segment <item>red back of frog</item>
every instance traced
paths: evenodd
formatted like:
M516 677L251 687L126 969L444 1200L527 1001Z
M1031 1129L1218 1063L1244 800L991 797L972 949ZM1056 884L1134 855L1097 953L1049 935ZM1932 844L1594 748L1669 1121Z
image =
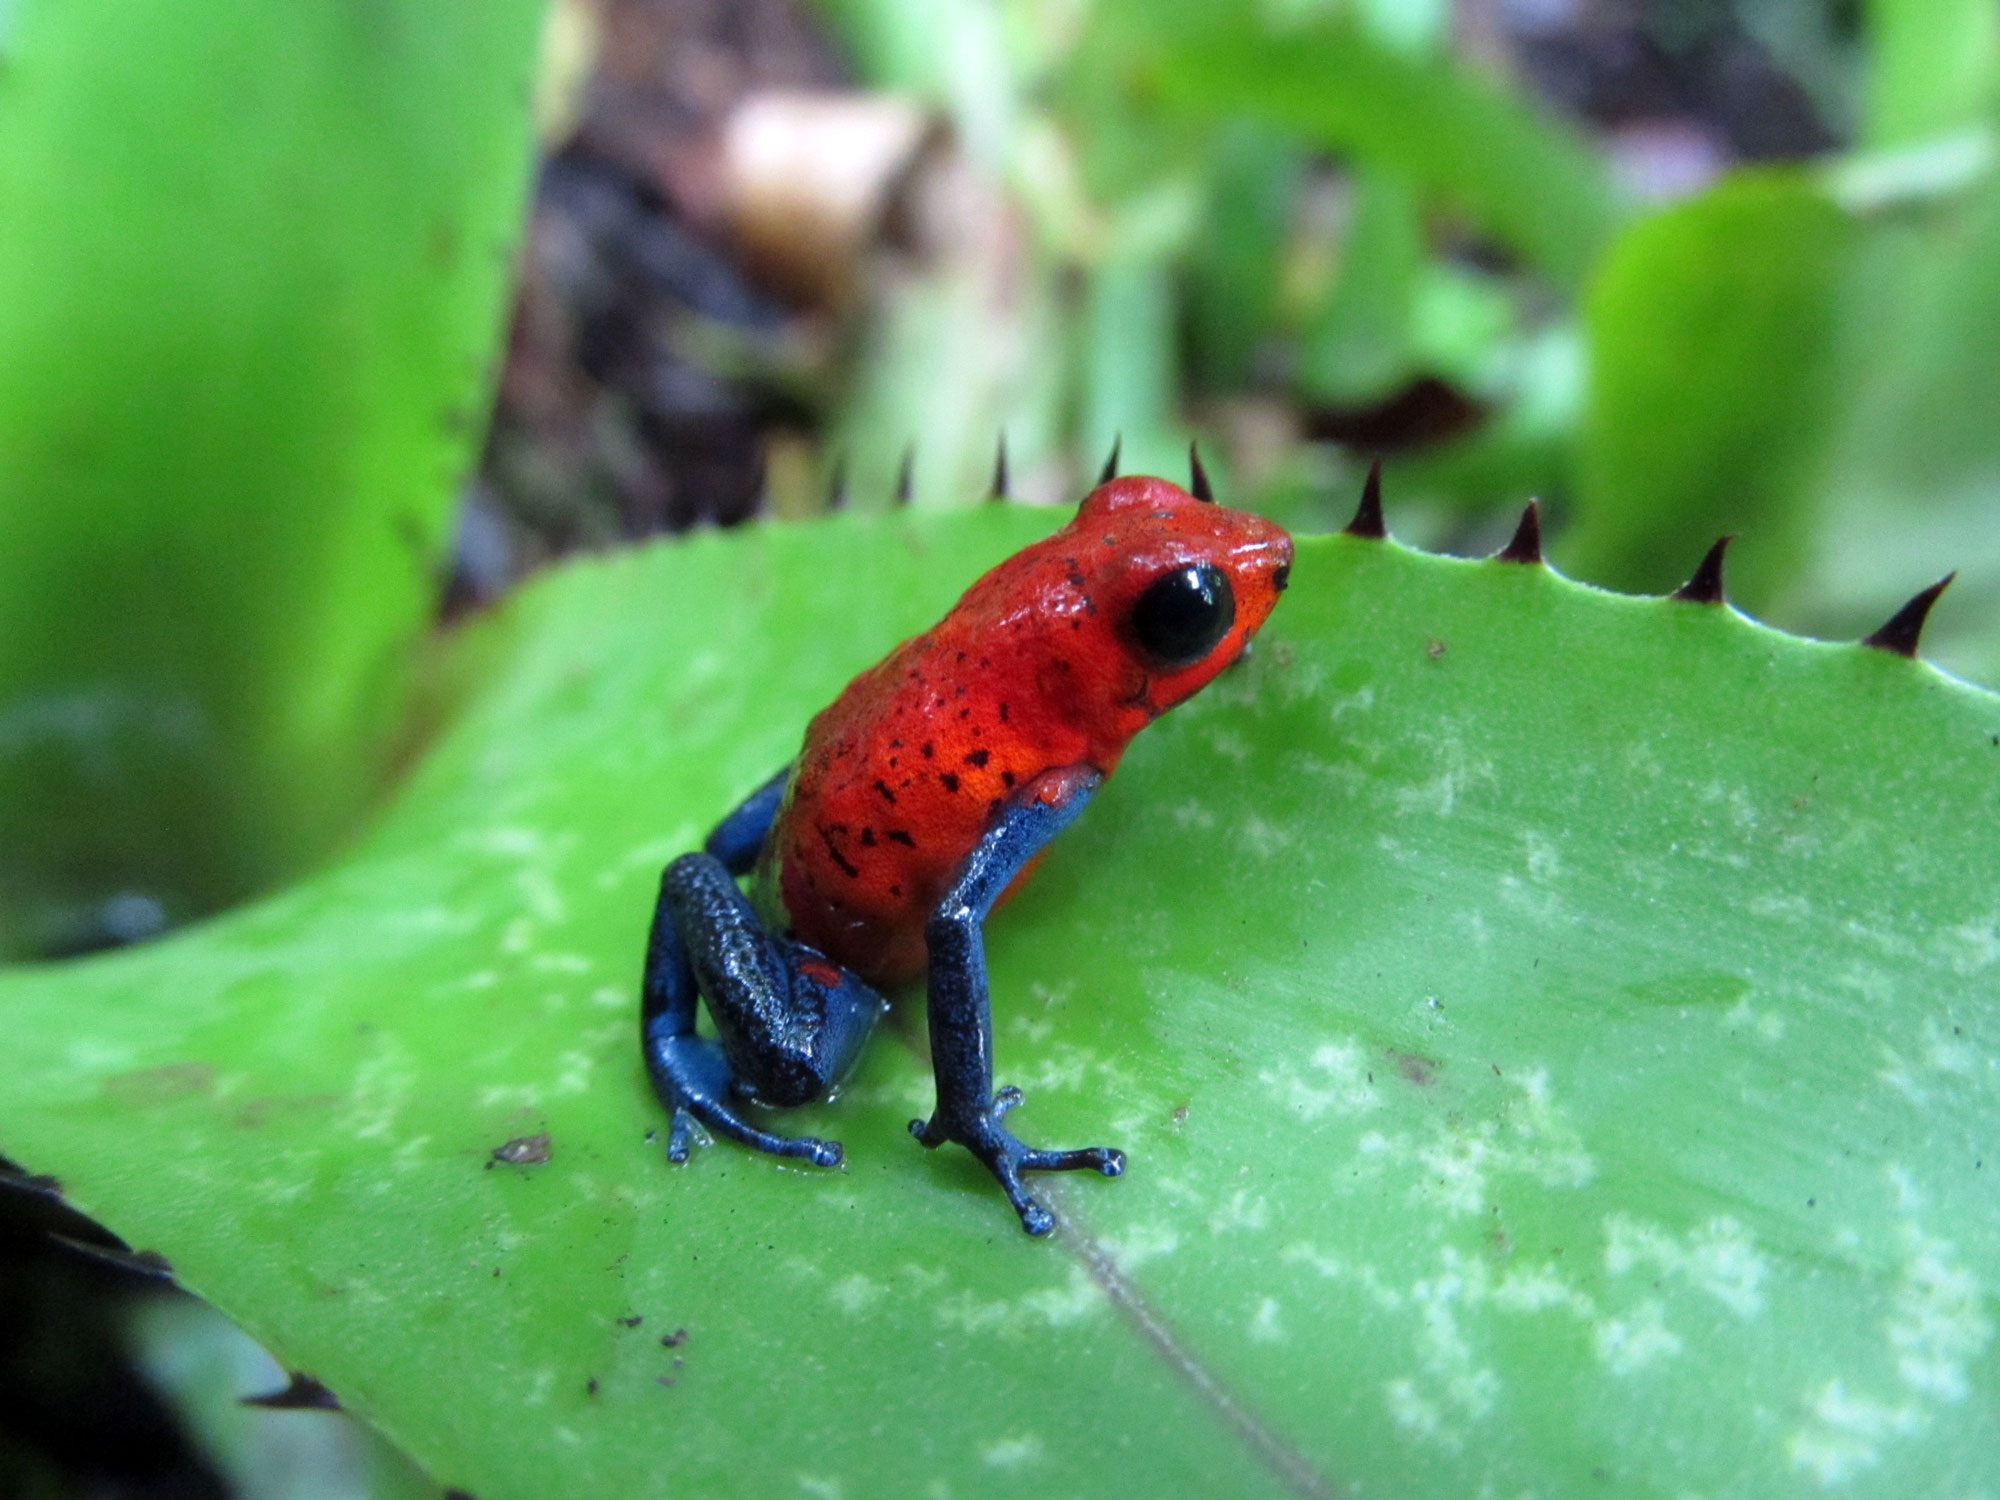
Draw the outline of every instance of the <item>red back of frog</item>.
M1002 809L1041 775L1073 766L1110 774L1133 733L1204 686L1237 657L1270 612L1288 577L1293 548L1284 530L1262 518L1200 501L1164 479L1134 476L1099 486L1062 530L1000 563L975 583L944 619L859 676L812 722L759 874L759 903L770 918L873 984L894 984L924 971L924 923L961 865Z

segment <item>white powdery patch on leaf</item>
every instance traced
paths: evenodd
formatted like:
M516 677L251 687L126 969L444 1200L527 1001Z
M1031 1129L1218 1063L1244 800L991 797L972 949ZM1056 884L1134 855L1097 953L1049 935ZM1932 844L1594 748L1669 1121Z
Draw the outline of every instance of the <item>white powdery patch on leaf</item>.
M1278 1343L1286 1341L1288 1335L1280 1320L1280 1305L1276 1298L1266 1297L1259 1299L1247 1326L1247 1335L1253 1343Z
M1414 1282L1403 1302L1418 1313L1416 1349L1422 1374L1390 1381L1386 1389L1391 1416L1402 1426L1456 1450L1463 1445L1462 1427L1490 1416L1499 1398L1500 1382L1495 1370L1479 1362L1460 1322L1460 1311L1483 1302L1488 1289L1486 1268L1480 1260L1465 1258L1447 1247L1438 1274ZM1443 1426L1443 1417L1452 1419L1452 1427Z
M1508 1079L1515 1094L1497 1120L1489 1119L1472 1126L1440 1124L1431 1140L1411 1151L1420 1173L1410 1195L1456 1216L1484 1212L1490 1178L1502 1175L1523 1175L1550 1187L1582 1187L1592 1179L1596 1167L1578 1135L1552 1099L1546 1070L1537 1069Z
M1173 1254L1180 1246L1179 1231L1170 1224L1162 1222L1150 1224L1134 1224L1121 1234L1105 1237L1101 1242L1102 1248L1119 1270L1129 1275L1146 1262Z
M1812 1398L1807 1422L1787 1439L1787 1451L1794 1466L1810 1473L1825 1487L1840 1484L1879 1462L1882 1442L1911 1433L1921 1425L1921 1416L1909 1402L1893 1407L1865 1396L1849 1396L1840 1380L1829 1381Z
M1057 1329L1072 1327L1101 1313L1109 1305L1103 1290L1079 1267L1072 1266L1063 1284L1042 1287L1011 1299L987 1300L968 1290L941 1297L930 1293L934 1319L939 1326L978 1336L997 1334L1007 1339L1022 1338L1038 1328Z
M1836 1377L1807 1394L1807 1419L1786 1441L1792 1464L1813 1474L1824 1485L1833 1486L1880 1462L1884 1443L1924 1432L1944 1406L1959 1403L1972 1392L1967 1370L1989 1346L1995 1331L1978 1278L1958 1261L1953 1243L1925 1233L1914 1215L1921 1198L1907 1171L1893 1166L1887 1175L1900 1209L1908 1215L1897 1228L1905 1259L1883 1325L1889 1358L1904 1392L1893 1402L1863 1392L1850 1395L1846 1381Z
M1764 1309L1762 1286L1769 1273L1769 1263L1744 1227L1731 1217L1716 1216L1681 1239L1662 1227L1619 1214L1606 1218L1605 1267L1614 1277L1649 1268L1662 1278L1675 1277L1719 1302L1740 1318L1750 1318Z
M861 1273L854 1273L833 1284L829 1291L829 1298L848 1316L859 1316L869 1311L888 1294L889 1287Z
M2000 963L2000 912L1979 922L1963 924L1948 929L1940 935L1940 945L1956 972L1968 978Z
M1259 1080L1271 1090L1274 1097L1305 1120L1314 1120L1330 1112L1340 1116L1351 1116L1379 1108L1383 1101L1368 1076L1366 1052L1354 1038L1342 1038L1317 1046L1304 1069L1289 1066L1260 1073Z
M981 1446L980 1455L983 1462L989 1466L1006 1470L1017 1469L1041 1459L1045 1451L1043 1441L1035 1434L1007 1436Z
M1952 1243L1925 1235L1912 1223L1900 1230L1908 1257L1892 1305L1888 1334L1900 1379L1913 1390L1942 1402L1960 1402L1968 1393L1966 1366L1986 1348L1994 1332L1976 1276L1956 1261Z
M1662 1302L1658 1299L1647 1299L1637 1304L1623 1316L1608 1319L1596 1325L1593 1333L1596 1356L1614 1375L1632 1374L1680 1353L1683 1347L1682 1339L1666 1327Z

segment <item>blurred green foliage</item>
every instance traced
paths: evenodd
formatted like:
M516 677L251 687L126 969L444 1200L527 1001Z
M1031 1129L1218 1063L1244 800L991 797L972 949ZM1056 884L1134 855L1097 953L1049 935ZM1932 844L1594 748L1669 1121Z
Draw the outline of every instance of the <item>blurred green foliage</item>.
M1247 399L1337 431L1426 378L1446 384L1477 416L1442 442L1390 444L1389 491L1405 532L1451 545L1490 544L1502 513L1536 493L1551 507L1555 555L1580 576L1617 587L1670 588L1719 533L1739 533L1733 598L1791 629L1860 632L1943 571L1961 570L1933 640L1943 661L1978 678L2000 679L2000 424L1992 419L2000 282L1991 181L2000 17L1986 0L1879 0L1862 11L1862 47L1836 47L1828 12L1742 2L1741 19L1836 122L1858 120L1853 154L1789 167L1740 164L1689 199L1644 204L1618 187L1608 153L1478 64L1454 56L1444 7L1359 4L986 4L822 0L868 82L932 98L1035 223L1034 306L1077 309L1035 323L1014 384L987 366L977 420L931 421L927 406L956 399L972 382L937 376L933 343L898 431L932 448L930 501L949 504L974 495L995 427L1024 435L1034 454L1065 453L1077 484L1120 430L1129 465L1172 472L1187 438L1206 427L1226 469L1232 411ZM1340 520L1356 473L1345 449L1292 438L1253 458L1241 498L1299 524ZM896 454L877 403L843 437ZM987 299L987 338L967 337L942 368L962 367L1008 315L1005 299ZM1661 6L1662 35L1706 23Z
M529 156L538 0L477 5L23 0L0 9L0 717L0 956L89 945L226 905L324 856L382 791L402 726L412 649L433 619L456 491L480 433Z

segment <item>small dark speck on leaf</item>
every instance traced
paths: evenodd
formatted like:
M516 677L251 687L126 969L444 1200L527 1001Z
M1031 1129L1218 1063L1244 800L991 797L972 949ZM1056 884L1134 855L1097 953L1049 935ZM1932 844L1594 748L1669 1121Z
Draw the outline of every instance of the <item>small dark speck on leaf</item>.
M672 1348L678 1347L686 1343L688 1338L688 1331L684 1327L675 1329L672 1333L663 1336L660 1341L663 1347Z
M1445 642L1435 637L1428 637L1426 641L1425 650L1427 656L1434 661L1440 660L1446 653L1448 648Z
M528 1136L513 1138L492 1151L492 1162L528 1166L544 1164L552 1158L551 1136L545 1131Z
M599 1383L595 1377L588 1379L586 1386L587 1395L594 1396L598 1393L599 1387Z
M676 1383L675 1378L667 1375L661 1375L656 1377L656 1383L664 1387L673 1387Z
M1181 1104L1174 1109L1171 1117L1174 1124L1178 1126L1184 1123L1189 1116L1190 1110L1188 1104Z
M1805 1201L1808 1208L1812 1208L1816 1207L1816 1198L1809 1198Z
M447 1489L444 1493L444 1500L476 1500L476 1496L465 1490L456 1487Z
M643 1315L635 1314L627 1317L622 1317L616 1320L621 1326L628 1328L635 1328L641 1325L644 1320Z

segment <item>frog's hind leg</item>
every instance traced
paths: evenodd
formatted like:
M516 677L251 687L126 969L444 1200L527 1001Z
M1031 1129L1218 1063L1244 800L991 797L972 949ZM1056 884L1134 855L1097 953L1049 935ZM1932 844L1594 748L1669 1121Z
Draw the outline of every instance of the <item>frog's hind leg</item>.
M799 1105L824 1096L851 1064L884 1006L873 991L811 950L767 934L722 860L704 852L680 857L664 872L647 955L642 1011L643 1049L655 1090L674 1118L667 1152L672 1161L686 1160L694 1121L755 1149L832 1166L844 1159L841 1144L812 1137L784 1137L757 1128L738 1114L736 1103L748 1097L773 1106ZM721 1043L699 1037L695 1029L697 997L706 1001Z

